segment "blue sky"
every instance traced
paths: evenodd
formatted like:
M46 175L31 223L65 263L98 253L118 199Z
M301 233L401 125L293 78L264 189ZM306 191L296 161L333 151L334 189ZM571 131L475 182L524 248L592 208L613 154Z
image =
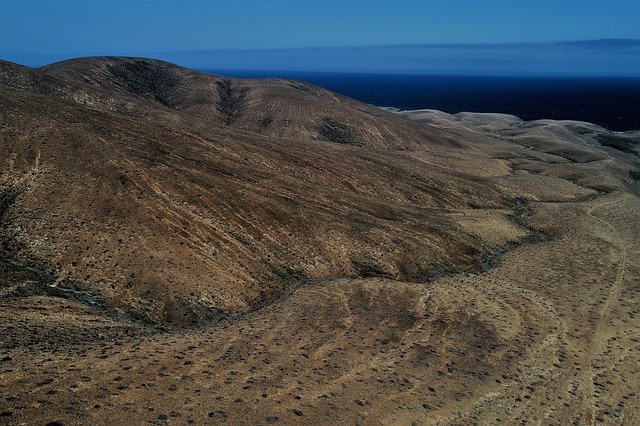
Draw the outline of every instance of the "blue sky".
M33 65L67 57L90 55L127 55L163 57L170 60L174 57L189 60L184 54L225 49L277 49L315 47L447 43L508 43L603 39L640 39L640 1L587 0L435 1L377 1L355 0L327 1L247 1L237 0L215 1L20 1L0 0L0 57ZM210 63L210 68L220 68L220 63Z

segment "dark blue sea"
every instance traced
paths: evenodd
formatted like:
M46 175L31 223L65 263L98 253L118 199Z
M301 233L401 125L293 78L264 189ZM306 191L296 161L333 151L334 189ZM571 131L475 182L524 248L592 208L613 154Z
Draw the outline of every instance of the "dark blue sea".
M616 131L640 130L640 77L514 77L492 76L453 76L295 72L265 71L226 71L208 71L239 78L271 77L289 78L308 82L377 106L395 107L403 110L418 109L436 109L451 113L464 111L479 112L494 112L512 114L526 120L546 118L588 121Z

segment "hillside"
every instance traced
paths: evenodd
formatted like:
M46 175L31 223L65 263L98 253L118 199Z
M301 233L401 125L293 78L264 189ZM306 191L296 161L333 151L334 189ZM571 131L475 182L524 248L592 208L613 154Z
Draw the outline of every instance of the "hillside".
M279 79L236 79L200 73L165 62L147 59L108 57L69 60L44 67L40 70L46 75L82 82L115 93L125 93L149 102L210 123L229 125L245 130L275 137L302 140L313 139L353 145L365 145L378 148L397 149L414 148L425 143L439 143L433 132L374 107L312 85L295 81Z
M92 292L116 309L162 324L194 323L224 313L260 307L279 296L287 286L300 280L369 275L421 281L444 271L470 268L479 263L487 245L457 228L442 214L441 209L510 206L510 201L475 177L431 167L391 152L364 149L355 145L314 140L303 132L298 140L240 132L223 123L187 123L192 111L176 108L161 110L157 98L124 90L117 79L111 87L87 85L72 71L65 80L49 75L50 66L41 71L23 70L21 78L47 81L45 90L16 85L3 85L3 122L8 126L2 145L4 162L2 179L7 207L3 220L4 245L10 258L47 271L61 285ZM362 105L393 122L407 122L400 117ZM321 92L344 113L355 100L344 106L328 92ZM132 106L123 112L103 106L125 101ZM213 78L174 67L173 71L205 79ZM104 60L79 60L83 70ZM184 91L198 91L198 84L180 83ZM85 107L84 101L89 95L103 100ZM115 94L113 102L103 96L109 89ZM281 96L286 103L289 93L286 88ZM315 108L312 97L305 107ZM378 124L371 116L370 127Z
M396 112L371 106L305 83L278 79L240 80L204 74L148 58L79 58L35 69L0 61L0 358L2 362L0 420L9 423L278 423L335 424L342 423L443 424L492 423L639 423L640 419L638 328L640 230L640 161L636 154L637 132L614 133L588 123L545 120L526 122L508 115L463 113L452 115L432 110Z

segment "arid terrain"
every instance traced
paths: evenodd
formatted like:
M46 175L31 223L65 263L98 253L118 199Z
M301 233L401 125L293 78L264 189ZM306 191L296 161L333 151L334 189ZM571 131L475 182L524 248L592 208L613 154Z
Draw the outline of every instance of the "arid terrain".
M543 120L526 122L509 115L383 110L304 83L278 79L242 80L203 74L160 61L104 57L71 60L35 69L0 61L0 424L475 424L640 424L640 132L617 133L583 122Z

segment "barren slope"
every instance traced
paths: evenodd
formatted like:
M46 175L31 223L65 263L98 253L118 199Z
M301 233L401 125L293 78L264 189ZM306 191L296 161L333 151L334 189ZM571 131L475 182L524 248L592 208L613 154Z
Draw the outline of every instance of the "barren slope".
M442 143L437 133L388 112L306 83L280 79L236 79L197 72L168 63L150 59L105 57L69 60L41 68L45 75L81 82L117 93L126 93L204 121L230 126L277 137L300 140L327 140L344 144L396 149L414 148L419 145Z
M438 273L478 266L487 246L443 216L443 208L508 207L511 201L476 177L431 166L394 152L323 141L279 139L199 122L191 128L179 111L166 111L176 119L156 120L156 101L132 97L133 110L142 111L148 103L150 116L140 117L74 101L75 85L43 93L14 84L2 86L3 135L1 179L6 206L2 231L6 257L46 271L52 284L88 291L120 313L164 324L190 324L261 306L282 295L285 287L301 280L361 276L385 276L421 282ZM40 77L39 72L23 71L31 76ZM57 83L44 76L52 88Z
M136 64L135 59L86 59L34 71L2 63L0 91L1 142L0 371L0 422L11 424L59 422L66 424L148 423L311 424L639 424L640 405L640 264L640 161L627 147L635 133L615 134L588 123L550 121L523 122L512 116L464 113L453 116L433 110L391 114L312 88L322 100L300 94L295 101L283 81L243 81L261 107L226 124L216 113L215 91L208 94L202 108L177 106L172 100L185 98L217 78L147 61L142 67L161 67L151 73L179 73L180 89L130 89L154 80L103 72L106 64ZM334 112L337 120L370 130L382 125L398 137L388 145L376 139L358 144L322 141L309 118ZM277 117L282 136L252 126L265 110Z

